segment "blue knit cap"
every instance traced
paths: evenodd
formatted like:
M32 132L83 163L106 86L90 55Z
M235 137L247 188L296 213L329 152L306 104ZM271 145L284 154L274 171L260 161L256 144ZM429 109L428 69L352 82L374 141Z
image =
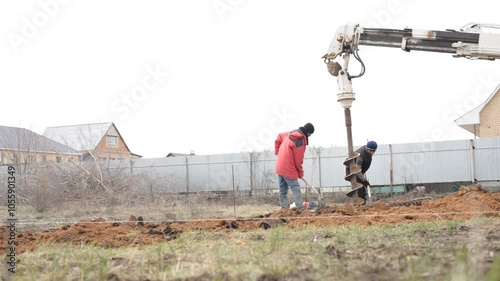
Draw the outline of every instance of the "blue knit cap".
M377 144L375 141L368 141L366 145L366 148L369 150L373 150L373 151L377 150L378 145Z

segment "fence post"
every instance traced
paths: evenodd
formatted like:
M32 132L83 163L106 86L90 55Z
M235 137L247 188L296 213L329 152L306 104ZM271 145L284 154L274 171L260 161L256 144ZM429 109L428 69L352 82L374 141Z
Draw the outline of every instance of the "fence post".
M317 148L316 149L317 154L318 170L318 180L320 190L322 188L321 171L321 148L319 147Z
M392 150L392 146L393 145L389 144L389 172L390 180L391 194L391 198L393 195L393 163Z
M189 172L188 165L188 157L185 157L185 188L186 196L188 196L189 192L189 174L188 170Z
M250 189L249 196L252 197L253 191L253 158L253 152L249 152L249 166L250 184Z
M471 174L472 178L471 182L474 183L478 182L477 181L476 176L475 157L475 149L474 140L472 139L470 139L470 144L471 150L470 148L471 156Z
M235 193L235 189L234 168L232 164L231 166L231 175L232 183L233 199L233 206L234 216L236 219L236 201L235 197L236 197Z

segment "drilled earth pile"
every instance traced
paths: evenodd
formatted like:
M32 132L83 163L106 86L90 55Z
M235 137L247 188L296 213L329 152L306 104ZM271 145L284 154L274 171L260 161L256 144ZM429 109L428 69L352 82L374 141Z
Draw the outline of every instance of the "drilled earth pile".
M40 244L54 244L91 245L106 247L145 246L174 239L181 235L183 231L194 230L219 231L248 231L262 228L266 229L282 225L290 227L302 227L307 225L324 226L329 226L353 224L369 226L375 224L395 224L438 219L469 219L473 217L484 216L500 217L500 193L493 193L483 190L478 184L460 188L457 192L435 200L423 200L421 205L401 206L393 206L379 202L370 207L365 206L341 205L327 206L316 212L286 209L254 218L246 218L232 219L216 217L208 220L179 221L169 222L147 222L147 218L131 216L128 222L108 222L101 218L94 220L79 221L78 223L64 225L55 230L34 233L26 232L17 234L16 241L19 245L15 248L18 253L33 250ZM6 229L1 227L0 232L0 252L6 253Z

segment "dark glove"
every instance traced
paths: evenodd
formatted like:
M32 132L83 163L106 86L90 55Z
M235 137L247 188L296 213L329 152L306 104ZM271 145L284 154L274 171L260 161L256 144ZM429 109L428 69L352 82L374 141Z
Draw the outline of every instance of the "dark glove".
M371 186L369 182L367 181L369 180L366 180L361 183L365 186Z

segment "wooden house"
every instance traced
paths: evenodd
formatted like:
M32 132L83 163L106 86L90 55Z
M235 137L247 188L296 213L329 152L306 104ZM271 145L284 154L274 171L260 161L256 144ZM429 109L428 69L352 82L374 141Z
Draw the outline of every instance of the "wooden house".
M82 160L84 161L93 159L98 160L111 159L109 160L126 159L134 159L141 158L142 156L132 153L115 125L111 122L101 123L77 125L53 127L49 127L44 131L43 135L51 139L69 146L79 151L82 155Z

